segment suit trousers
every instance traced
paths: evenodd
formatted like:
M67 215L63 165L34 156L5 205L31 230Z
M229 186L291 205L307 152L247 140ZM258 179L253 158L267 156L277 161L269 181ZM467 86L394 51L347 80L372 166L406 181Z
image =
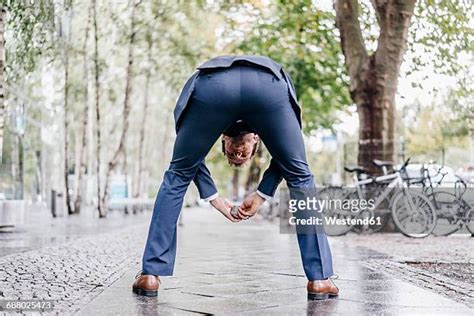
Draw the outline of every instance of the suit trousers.
M290 103L288 86L283 77L278 78L266 69L245 65L233 65L232 67L215 70L211 72L201 72L196 81L196 85L179 125L169 168L165 173L155 202L143 258L142 270L144 274L163 276L172 276L175 262L177 241L177 222L183 204L184 196L201 163L223 131L236 121L243 120L256 131L280 169L283 177L286 181L289 188L315 188L314 179L307 162L304 143L299 123ZM330 277L333 273L331 251L325 234L316 232L312 234L305 233L297 235L304 270L308 280L318 280Z

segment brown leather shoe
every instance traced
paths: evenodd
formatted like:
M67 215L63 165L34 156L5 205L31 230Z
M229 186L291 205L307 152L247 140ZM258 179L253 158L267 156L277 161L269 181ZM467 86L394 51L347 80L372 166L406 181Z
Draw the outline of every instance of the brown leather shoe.
M141 273L136 276L135 282L133 284L132 289L133 293L144 296L152 297L156 297L158 295L158 291L161 281L159 277L154 275L146 275Z
M325 280L320 280L308 281L307 287L308 295L308 300L324 300L329 298L338 296L339 290L329 278Z

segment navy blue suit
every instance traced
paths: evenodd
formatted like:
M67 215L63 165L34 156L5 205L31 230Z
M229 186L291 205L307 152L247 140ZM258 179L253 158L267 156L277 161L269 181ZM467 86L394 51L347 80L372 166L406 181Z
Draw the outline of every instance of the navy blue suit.
M269 58L261 56L222 56L210 60L201 65L186 83L178 99L174 113L177 135L173 151L173 156L169 169L165 172L161 186L156 199L143 259L143 273L163 276L172 275L176 252L176 225L186 191L192 180L196 185L202 199L216 195L217 189L204 162L205 157L219 136L230 126L241 120L250 126L260 137L273 157L258 187L258 192L271 197L284 177L289 188L301 189L314 188L314 180L307 163L303 139L301 132L301 110L297 102L295 89L290 77L279 64ZM305 273L309 280L315 280L327 278L333 274L331 254L326 234L316 233L297 234Z

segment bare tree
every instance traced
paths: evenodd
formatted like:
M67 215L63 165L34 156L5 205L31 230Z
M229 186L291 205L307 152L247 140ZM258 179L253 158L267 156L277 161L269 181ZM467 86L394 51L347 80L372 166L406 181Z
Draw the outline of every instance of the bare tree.
M374 53L368 54L361 31L359 20L358 9L359 4L357 0L336 0L335 6L336 12L336 23L340 33L342 51L345 57L345 62L350 78L350 92L352 100L357 104L360 125L359 130L359 146L358 163L375 172L372 163L373 159L393 160L394 156L395 96L397 89L399 73L407 40L408 31L416 0L372 0L380 30L377 47Z
M89 109L89 104L88 100L89 96L88 67L88 62L87 45L89 37L91 18L92 4L88 10L88 15L87 22L85 30L85 37L82 51L83 55L83 78L84 86L83 105L84 103L81 135L79 145L79 150L77 154L75 169L75 176L76 190L74 206L74 213L80 213L81 204L82 200L82 196L81 187L82 177L85 171L84 160L85 153L85 149L87 138L88 117Z
M133 193L133 197L138 197L146 187L145 185L143 170L144 159L145 145L145 131L147 123L147 118L149 103L149 89L151 73L152 49L153 43L152 32L148 31L146 36L147 40L147 69L145 73L144 101L143 112L140 128L139 142L138 153L138 162L136 175L135 188L135 192Z
M108 191L111 173L117 168L121 156L123 159L123 168L125 175L125 179L127 178L126 174L127 164L126 140L130 124L129 120L130 108L130 98L132 91L132 84L133 76L132 72L133 68L134 49L136 36L136 9L141 1L135 1L135 2L132 8L131 17L131 31L128 44L128 61L126 71L126 77L125 96L123 105L122 122L122 131L118 147L108 165L105 181L105 186L102 198L102 204L105 205L108 197Z
M100 155L101 149L101 132L100 109L100 103L99 105L100 97L100 83L99 79L100 73L99 59L98 48L98 38L97 15L97 0L92 0L93 15L94 37L94 84L95 88L94 103L96 123L96 157L97 195L97 205L99 217L105 217L106 213L104 207L102 203L101 194L101 176L100 169L101 159Z

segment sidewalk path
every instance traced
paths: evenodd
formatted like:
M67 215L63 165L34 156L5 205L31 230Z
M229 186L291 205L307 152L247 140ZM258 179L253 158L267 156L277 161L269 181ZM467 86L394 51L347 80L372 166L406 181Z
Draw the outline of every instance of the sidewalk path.
M61 315L76 313L80 315L127 315L142 314L146 315L217 314L278 314L305 315L314 313L363 315L378 313L398 315L411 314L444 315L449 314L472 315L474 311L465 305L414 285L386 271L381 272L375 262L390 262L390 257L365 248L350 247L348 242L330 239L333 251L336 273L340 276L336 283L341 291L340 298L321 302L307 302L305 289L306 281L302 269L295 235L279 235L277 226L256 220L235 224L228 222L216 212L201 208L184 209L184 226L179 228L178 243L178 258L174 276L163 278L162 288L158 298L139 297L131 293L131 285L138 270L148 227L148 220L141 216L130 224L88 234L82 238L74 238L61 244L41 247L28 251L0 256L0 299L48 299L56 301L54 312Z

